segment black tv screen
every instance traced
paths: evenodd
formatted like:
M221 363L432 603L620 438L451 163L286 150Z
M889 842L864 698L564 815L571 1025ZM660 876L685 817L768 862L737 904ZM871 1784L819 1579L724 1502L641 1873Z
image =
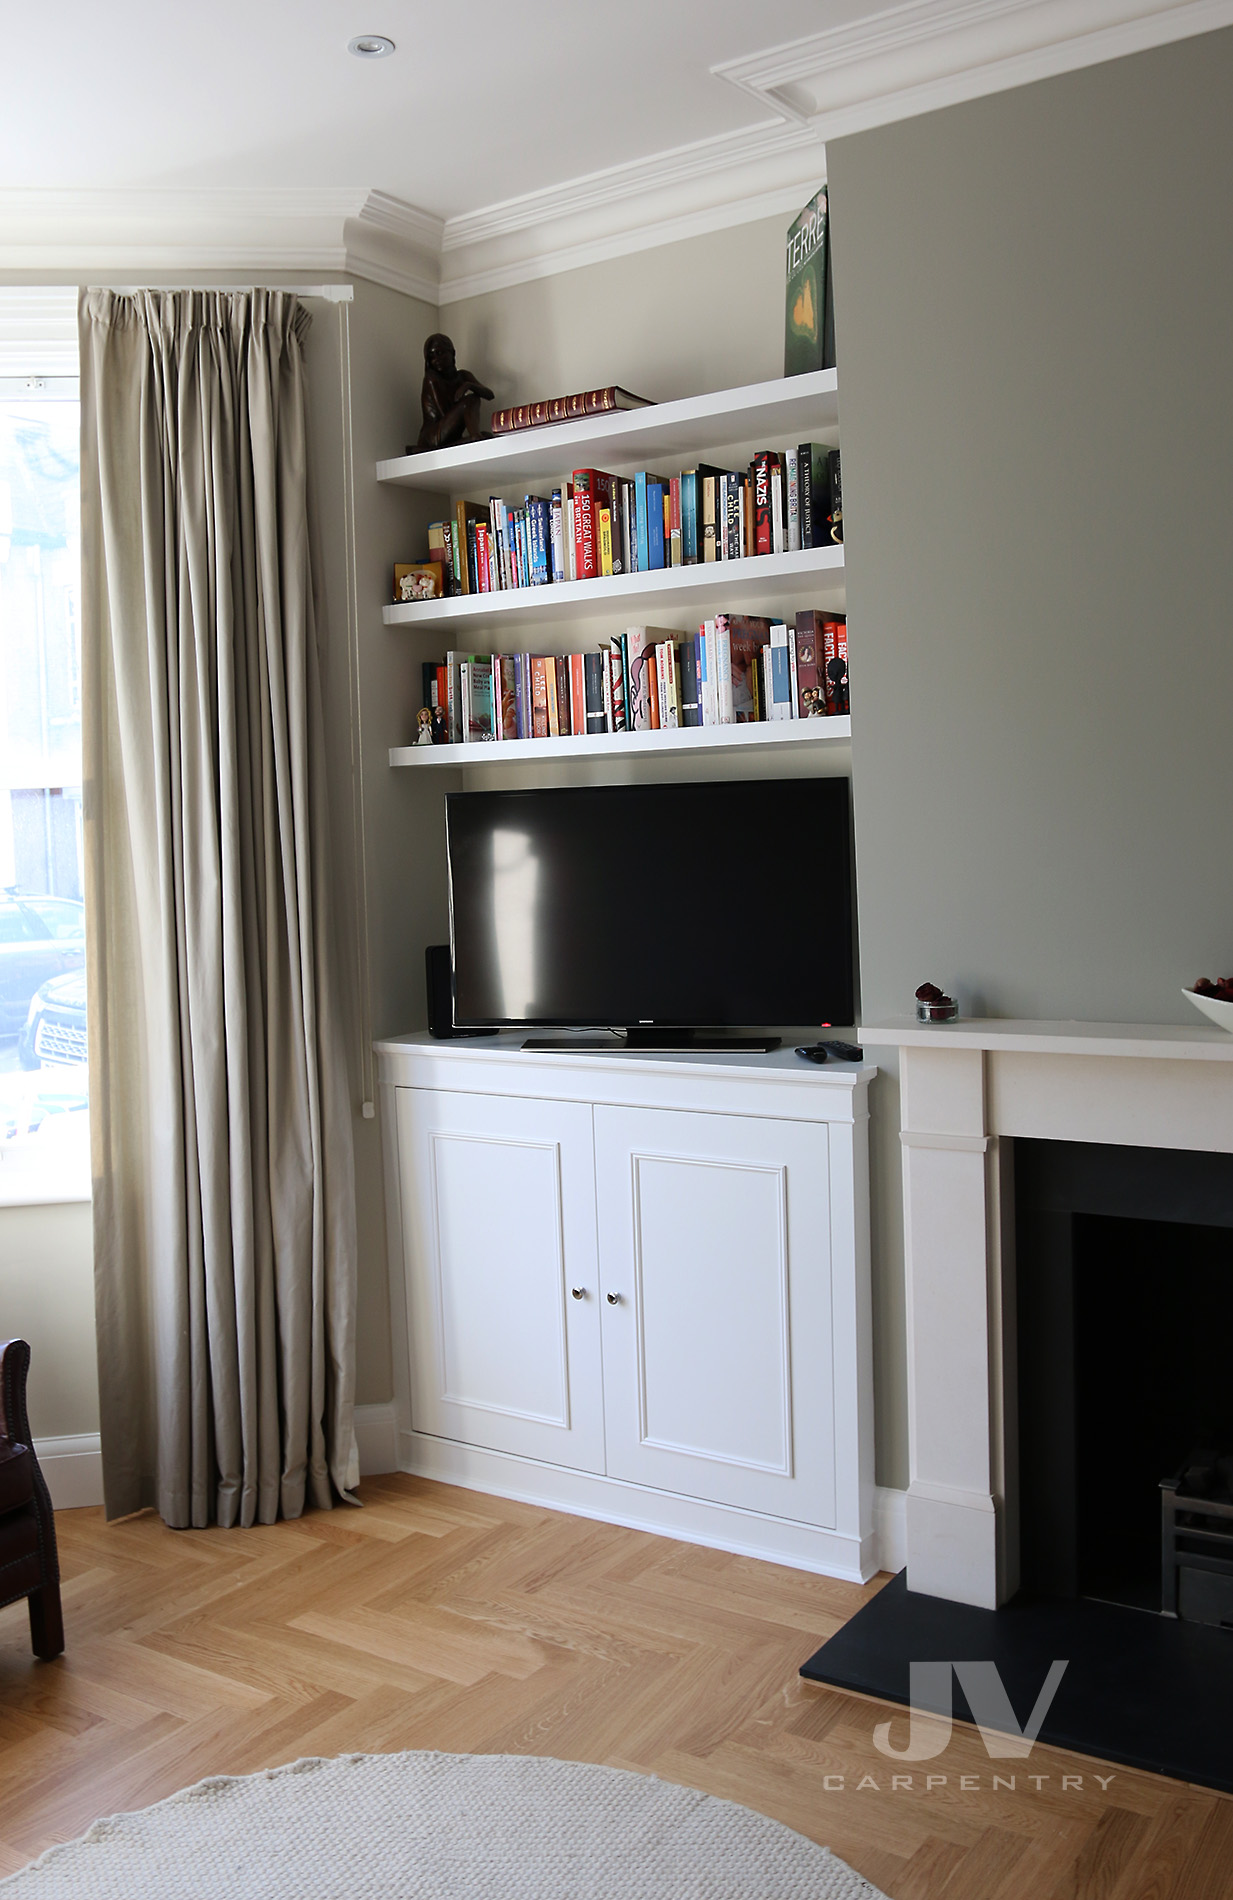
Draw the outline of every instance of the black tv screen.
M456 1022L469 1025L686 1026L848 1024L854 1014L849 792L846 778L800 778L463 793L447 796L447 843Z

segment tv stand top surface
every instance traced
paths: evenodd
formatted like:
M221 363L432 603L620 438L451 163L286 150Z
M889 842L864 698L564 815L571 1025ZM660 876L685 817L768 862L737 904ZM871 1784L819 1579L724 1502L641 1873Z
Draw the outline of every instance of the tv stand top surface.
M698 1033L687 1030L645 1029L641 1027L625 1031L623 1040L620 1031L587 1032L580 1035L570 1031L542 1033L534 1032L523 1039L521 1046L524 1051L542 1051L570 1054L581 1051L612 1053L717 1054L722 1056L743 1053L768 1053L781 1046L782 1037L775 1035L746 1036Z
M579 1033L577 1050L523 1050L528 1031L521 1028L471 1040L435 1040L424 1030L378 1040L373 1044L388 1079L396 1079L393 1058L433 1058L460 1066L507 1065L566 1073L583 1069L629 1072L673 1071L697 1076L699 1071L814 1089L852 1088L854 1084L866 1085L878 1073L875 1062L814 1064L795 1055L795 1044L817 1041L820 1031L816 1027L782 1031L783 1045L769 1052L749 1050L681 1050L627 1049L620 1037L605 1038L593 1031Z

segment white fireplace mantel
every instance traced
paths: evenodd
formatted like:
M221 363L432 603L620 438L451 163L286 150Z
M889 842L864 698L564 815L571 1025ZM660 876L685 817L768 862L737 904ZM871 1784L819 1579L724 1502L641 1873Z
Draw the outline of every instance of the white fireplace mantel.
M1013 1200L1009 1145L1015 1137L1233 1153L1233 1036L1214 1027L970 1019L927 1026L908 1020L861 1026L863 1044L900 1047L907 1300L910 1479L907 1503L908 1585L914 1591L993 1608L1017 1588L1017 1504L1015 1489Z

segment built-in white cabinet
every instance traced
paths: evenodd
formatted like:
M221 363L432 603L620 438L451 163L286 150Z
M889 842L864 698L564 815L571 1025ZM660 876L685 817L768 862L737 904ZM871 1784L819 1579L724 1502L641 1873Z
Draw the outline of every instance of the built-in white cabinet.
M604 1470L603 1409L591 1111L586 1105L418 1088L395 1090L412 1424L415 1431L595 1472Z
M872 1441L865 1156L866 1092L872 1068L816 1069L787 1051L743 1056L522 1053L516 1036L440 1045L416 1035L378 1045L384 1118L401 1465L407 1470L848 1576L872 1575Z
M596 1105L594 1119L600 1269L605 1301L603 1346L607 1474L720 1503L831 1527L835 1505L828 1195L828 1129L822 1124L746 1116Z

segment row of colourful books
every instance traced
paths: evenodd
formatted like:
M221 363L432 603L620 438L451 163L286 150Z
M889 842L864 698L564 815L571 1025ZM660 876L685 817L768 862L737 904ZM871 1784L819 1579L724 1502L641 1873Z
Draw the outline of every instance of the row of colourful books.
M448 593L482 593L839 545L843 538L840 454L823 444L807 443L783 452L761 451L745 470L726 470L702 464L669 477L642 471L627 479L593 469L578 469L549 495L526 494L520 507L493 496L486 507L457 501L452 518L429 524L429 561L441 563Z
M420 743L466 743L819 718L850 712L845 616L810 610L796 614L794 624L757 616L718 615L691 634L645 626L632 627L593 651L561 655L448 653L443 661L424 663Z

